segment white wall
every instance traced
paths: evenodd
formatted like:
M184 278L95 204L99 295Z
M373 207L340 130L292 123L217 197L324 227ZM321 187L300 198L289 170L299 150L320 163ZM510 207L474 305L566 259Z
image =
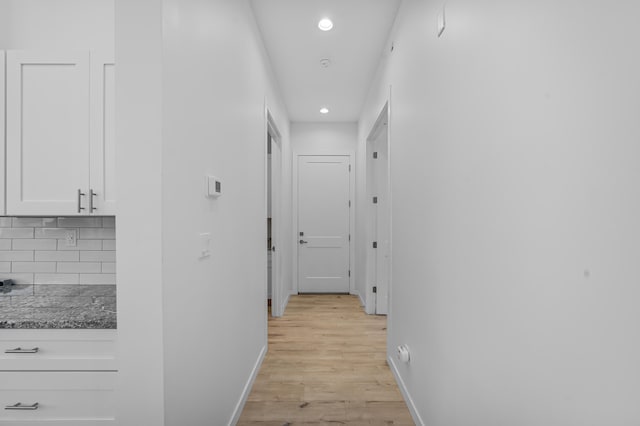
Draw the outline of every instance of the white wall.
M0 49L94 49L102 52L106 55L113 55L114 45L114 0L0 0Z
M301 123L297 122L291 124L291 143L295 155L346 155L353 154L357 148L358 132L357 123Z
M116 72L116 152L117 214L118 314L118 387L117 417L119 425L149 424L161 426L165 424L164 399L163 299L162 252L162 94L163 90L162 35L162 3L158 0L142 0L138 1L116 0L115 18Z
M129 367L123 383L130 400L120 399L121 424L160 424L173 425L230 424L253 373L266 349L266 177L265 164L266 148L265 97L282 135L284 148L290 157L288 119L272 79L248 1L148 0L145 6L123 0L117 3L117 56L119 101L118 119L124 121L117 136L122 155L118 159L120 183L139 190L137 201L131 188L126 192L124 205L119 199L119 217L132 217L143 211L148 220L140 226L151 235L141 238L134 234L119 236L119 245L135 247L140 257L119 258L120 285L131 290L118 301L125 321L121 327L127 345L140 349L132 337L148 340L159 356L161 372L155 359L147 366L151 351L130 352L123 345L121 353L125 367L141 366L138 372ZM215 200L204 197L204 174L214 174L221 180L223 196ZM199 233L210 232L212 257L200 258ZM135 322L135 315L146 315L133 305L148 302L154 322ZM137 411L136 395L155 395ZM159 378L146 383L149 373L158 374ZM133 111L138 109L146 110L139 120ZM132 267L140 262L146 267L140 271ZM141 41L128 45L129 37ZM149 197L139 195L148 188ZM143 16L147 9L153 18Z
M463 0L448 2L444 37L436 38L436 21L441 2L404 1L392 39L395 49L386 60L361 117L359 149L364 150L364 140L392 85L390 142L393 201L393 262L389 349L405 343L411 348L411 364L399 365L391 358L421 423L433 426L500 425L538 426L599 425L630 426L640 424L640 340L640 288L637 283L640 231L640 177L639 62L637 52L640 35L638 2Z

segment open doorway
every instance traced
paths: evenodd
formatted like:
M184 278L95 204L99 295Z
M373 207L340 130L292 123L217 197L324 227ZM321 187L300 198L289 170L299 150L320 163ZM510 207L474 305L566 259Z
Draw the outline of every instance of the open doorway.
M391 199L389 149L389 106L388 101L381 111L367 139L366 149L367 153L367 189L369 210L368 219L368 240L369 244L367 252L367 287L366 312L386 315L388 311L391 274Z
M281 266L282 262L279 249L282 245L280 233L281 227L281 196L282 174L282 155L281 136L270 113L267 108L266 113L266 169L267 227L266 243L267 253L267 303L269 313L273 316L282 316L282 297Z

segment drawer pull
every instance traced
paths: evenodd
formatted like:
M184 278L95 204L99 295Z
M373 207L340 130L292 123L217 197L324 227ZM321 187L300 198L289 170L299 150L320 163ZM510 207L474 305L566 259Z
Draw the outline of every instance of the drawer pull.
M18 347L19 348L9 349L5 350L5 353L10 354L31 354L38 353L39 349L40 348L36 347L29 349L25 349Z
M37 402L33 404L29 405L27 405L23 404L19 402L17 404L5 406L5 410L37 410L39 407L39 403Z

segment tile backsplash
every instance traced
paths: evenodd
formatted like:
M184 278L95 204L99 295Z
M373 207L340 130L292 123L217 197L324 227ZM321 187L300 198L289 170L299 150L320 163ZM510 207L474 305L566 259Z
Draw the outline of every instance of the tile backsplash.
M0 217L0 277L13 279L16 284L31 284L116 285L115 260L115 217L37 217Z
M93 217L0 217L0 279L12 279L15 284L8 293L0 293L0 328L114 328L116 323L116 262L115 217Z

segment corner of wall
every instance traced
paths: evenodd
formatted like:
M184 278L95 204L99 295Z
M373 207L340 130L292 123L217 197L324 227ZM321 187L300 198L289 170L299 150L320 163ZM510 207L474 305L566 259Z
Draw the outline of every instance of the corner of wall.
M267 345L265 344L262 348L245 386L244 387L239 400L233 412L231 419L228 424L230 426L236 425L241 415L251 390L267 352Z
M425 424L421 417L413 400L399 372L396 364L392 356L388 355L387 358L387 362L393 374L398 386L409 409L411 415L416 425L420 426L424 426Z

